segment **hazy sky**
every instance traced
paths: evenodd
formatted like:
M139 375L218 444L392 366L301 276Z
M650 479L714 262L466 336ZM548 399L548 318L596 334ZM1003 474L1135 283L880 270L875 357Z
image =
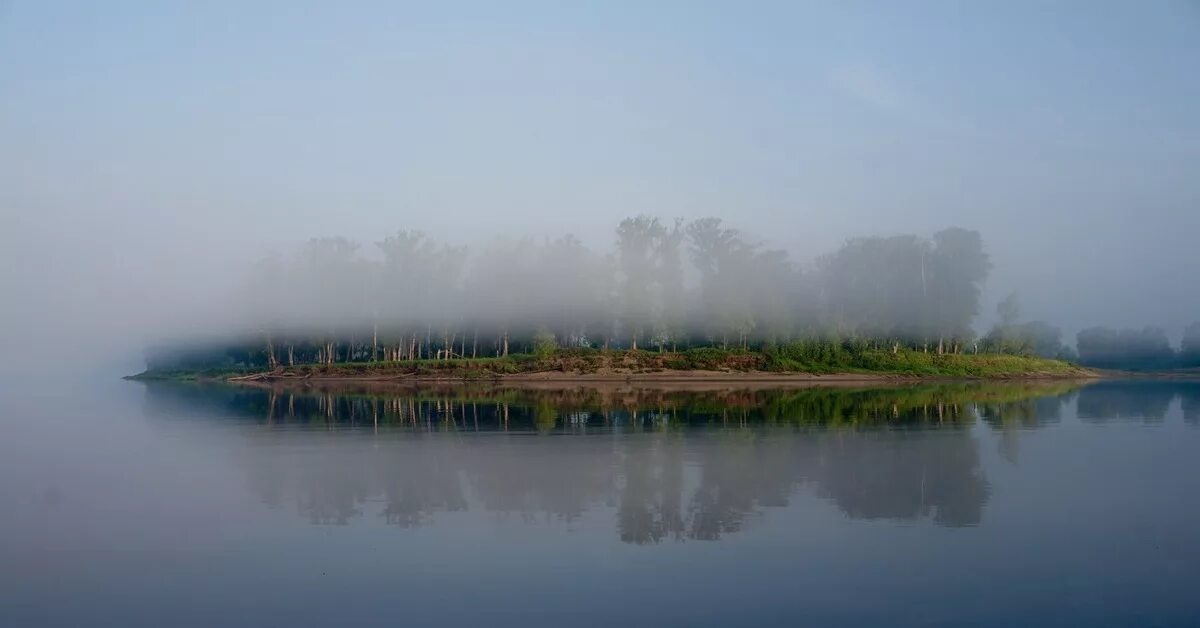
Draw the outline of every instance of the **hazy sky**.
M996 264L985 306L1019 287L1029 316L1045 317L1070 330L1093 324L1166 326L1171 333L1200 315L1200 6L1194 2L781 2L477 3L0 2L0 276L8 347L29 354L57 337L123 338L189 299L215 293L248 258L310 236L339 234L371 242L400 227L420 227L443 239L475 240L495 233L573 233L602 246L621 217L644 212L665 216L719 215L803 260L827 251L852 234L923 233L954 225L981 230Z

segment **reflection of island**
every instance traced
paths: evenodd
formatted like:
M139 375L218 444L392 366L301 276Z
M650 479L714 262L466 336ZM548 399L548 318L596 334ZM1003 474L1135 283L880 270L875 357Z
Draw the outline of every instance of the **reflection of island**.
M1029 398L994 399L980 402L977 407L981 419L1000 435L999 449L1002 456L1012 462L1017 462L1020 431L1040 428L1060 421L1062 406L1075 396L1076 388L1069 386L1060 386L1055 388L1047 387L1044 396Z
M623 542L640 544L683 539L714 540L735 532L765 509L785 507L802 490L829 500L851 519L928 520L940 525L977 525L989 492L970 427L980 415L997 426L1011 420L1031 425L1057 414L1058 401L1040 402L1036 395L1063 395L1070 386L1021 383L852 389L816 388L786 390L728 387L682 390L623 387L530 389L451 386L413 389L301 389L149 385L147 395L150 414L234 417L276 427L315 425L322 430L356 428L342 437L291 429L253 430L244 461L256 490L270 506L294 506L314 524L345 524L358 517L376 515L389 524L404 527L428 524L442 511L481 511L571 522L590 510L615 509L616 533ZM540 435L590 433L590 437L545 438ZM298 439L307 445L301 448L278 446Z
M1078 402L1078 415L1080 419L1097 422L1112 420L1140 420L1146 422L1159 422L1163 421L1176 394L1195 384L1194 382L1180 382L1168 380L1129 380L1125 381L1103 381L1086 387L1080 392Z
M1183 382L1180 386L1180 391L1181 405L1183 417L1186 422L1193 425L1200 424L1200 381Z
M492 430L583 431L592 427L646 429L665 424L676 426L721 426L781 425L820 427L934 427L973 423L978 408L1013 407L1015 403L1075 390L1075 383L963 383L893 387L808 387L788 389L716 383L700 385L599 384L576 386L425 384L409 386L373 383L302 386L279 384L241 385L152 382L147 383L147 410L154 415L220 417L274 424L295 424L331 427L366 427L434 431Z

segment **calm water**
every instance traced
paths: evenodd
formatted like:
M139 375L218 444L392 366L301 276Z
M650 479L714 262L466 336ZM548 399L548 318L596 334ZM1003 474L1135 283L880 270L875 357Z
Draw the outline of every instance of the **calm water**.
M105 624L126 626L485 625L1077 625L1200 625L1200 382L1157 382L955 385L858 390L753 390L731 385L690 391L628 388L530 390L467 388L295 390L120 382L7 390L0 402L0 626Z

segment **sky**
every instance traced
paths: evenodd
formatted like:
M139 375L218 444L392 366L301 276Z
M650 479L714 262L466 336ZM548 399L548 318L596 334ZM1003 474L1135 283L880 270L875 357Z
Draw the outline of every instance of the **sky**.
M250 260L312 236L342 235L370 243L400 228L419 228L441 239L471 241L499 235L572 233L603 247L620 218L641 213L670 217L718 216L804 261L856 235L928 234L950 225L980 230L994 262L983 309L1018 289L1026 318L1045 318L1071 332L1092 325L1163 325L1174 338L1200 311L1200 2L430 2L0 2L0 272L2 349L26 356L84 352L92 359L138 353L137 330L163 325L227 288Z

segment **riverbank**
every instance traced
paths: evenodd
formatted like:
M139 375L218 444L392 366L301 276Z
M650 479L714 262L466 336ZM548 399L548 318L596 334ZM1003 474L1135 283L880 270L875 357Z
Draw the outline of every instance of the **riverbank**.
M733 350L705 348L674 352L615 350L561 350L538 355L514 355L496 358L337 363L283 366L267 371L251 371L243 369L165 370L143 372L129 379L162 380L268 381L300 379L326 381L443 381L447 380L606 381L642 380L649 381L760 381L855 382L939 379L1075 379L1100 377L1095 371L1056 360L997 354L939 354L914 351L860 351L829 356L794 356L781 351Z

